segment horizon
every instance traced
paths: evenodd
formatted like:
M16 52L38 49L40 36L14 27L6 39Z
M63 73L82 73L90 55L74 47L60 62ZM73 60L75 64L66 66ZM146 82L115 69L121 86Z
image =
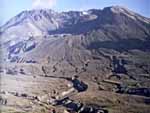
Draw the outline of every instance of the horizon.
M11 1L7 0L2 0L2 7L0 7L0 10L3 12L7 12L2 14L0 20L0 26L2 26L9 21L9 20L23 11L27 11L41 9L49 9L53 10L57 12L77 11L84 11L92 9L102 9L106 7L117 6L119 6L124 7L128 9L145 17L150 18L150 10L147 9L150 7L150 1L148 0L139 0L138 2L133 0L134 1L126 0L121 0L117 1L113 0L108 1L104 1L92 0L94 1L86 0L78 0L78 2L71 0L65 0L65 3L64 0L21 0L23 1L17 0L13 0L12 4ZM10 6L12 7L10 11Z

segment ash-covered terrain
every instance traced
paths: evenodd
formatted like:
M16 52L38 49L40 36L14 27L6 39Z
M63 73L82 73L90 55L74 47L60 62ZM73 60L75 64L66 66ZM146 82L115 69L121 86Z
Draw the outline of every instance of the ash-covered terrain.
M118 6L113 6L111 7L107 7L101 10L99 9L93 9L85 11L72 11L59 13L52 10L38 10L24 11L11 19L4 25L0 27L0 75L1 79L0 86L0 107L2 113L149 113L150 111L150 19L142 16L125 8Z

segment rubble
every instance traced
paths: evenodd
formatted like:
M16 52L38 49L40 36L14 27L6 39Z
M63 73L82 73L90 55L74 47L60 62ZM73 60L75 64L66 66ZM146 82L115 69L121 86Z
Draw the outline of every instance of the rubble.
M119 85L118 87L118 91L115 92L120 93L124 94L123 93L134 95L137 95L150 97L150 88L132 88L131 86L131 88L125 85Z
M15 75L19 74L18 73L15 69L7 69L6 72L6 74Z
M25 75L25 73L23 69L20 69L20 73L24 75Z
M0 105L6 105L7 103L7 99L0 96Z
M71 82L73 83L73 87L79 92L85 91L88 87L89 86L82 81L81 81L77 79L79 78L75 77L73 78L72 78Z

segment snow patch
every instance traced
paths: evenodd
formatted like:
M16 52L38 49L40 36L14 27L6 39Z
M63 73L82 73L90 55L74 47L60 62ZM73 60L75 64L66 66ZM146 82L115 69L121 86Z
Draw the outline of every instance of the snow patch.
M90 14L86 11L83 11L82 14L84 15L88 15Z

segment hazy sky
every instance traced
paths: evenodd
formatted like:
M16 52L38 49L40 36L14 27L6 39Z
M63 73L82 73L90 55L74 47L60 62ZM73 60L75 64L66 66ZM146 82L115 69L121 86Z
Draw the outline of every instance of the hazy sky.
M143 15L144 16L150 17L150 0L0 0L0 15L1 13L0 20L0 25L4 24L7 21L12 17L16 15L22 11L25 10L49 8L57 11L61 11L76 10L84 10L88 9L95 8L101 9L108 6L117 5L123 6L128 8Z

